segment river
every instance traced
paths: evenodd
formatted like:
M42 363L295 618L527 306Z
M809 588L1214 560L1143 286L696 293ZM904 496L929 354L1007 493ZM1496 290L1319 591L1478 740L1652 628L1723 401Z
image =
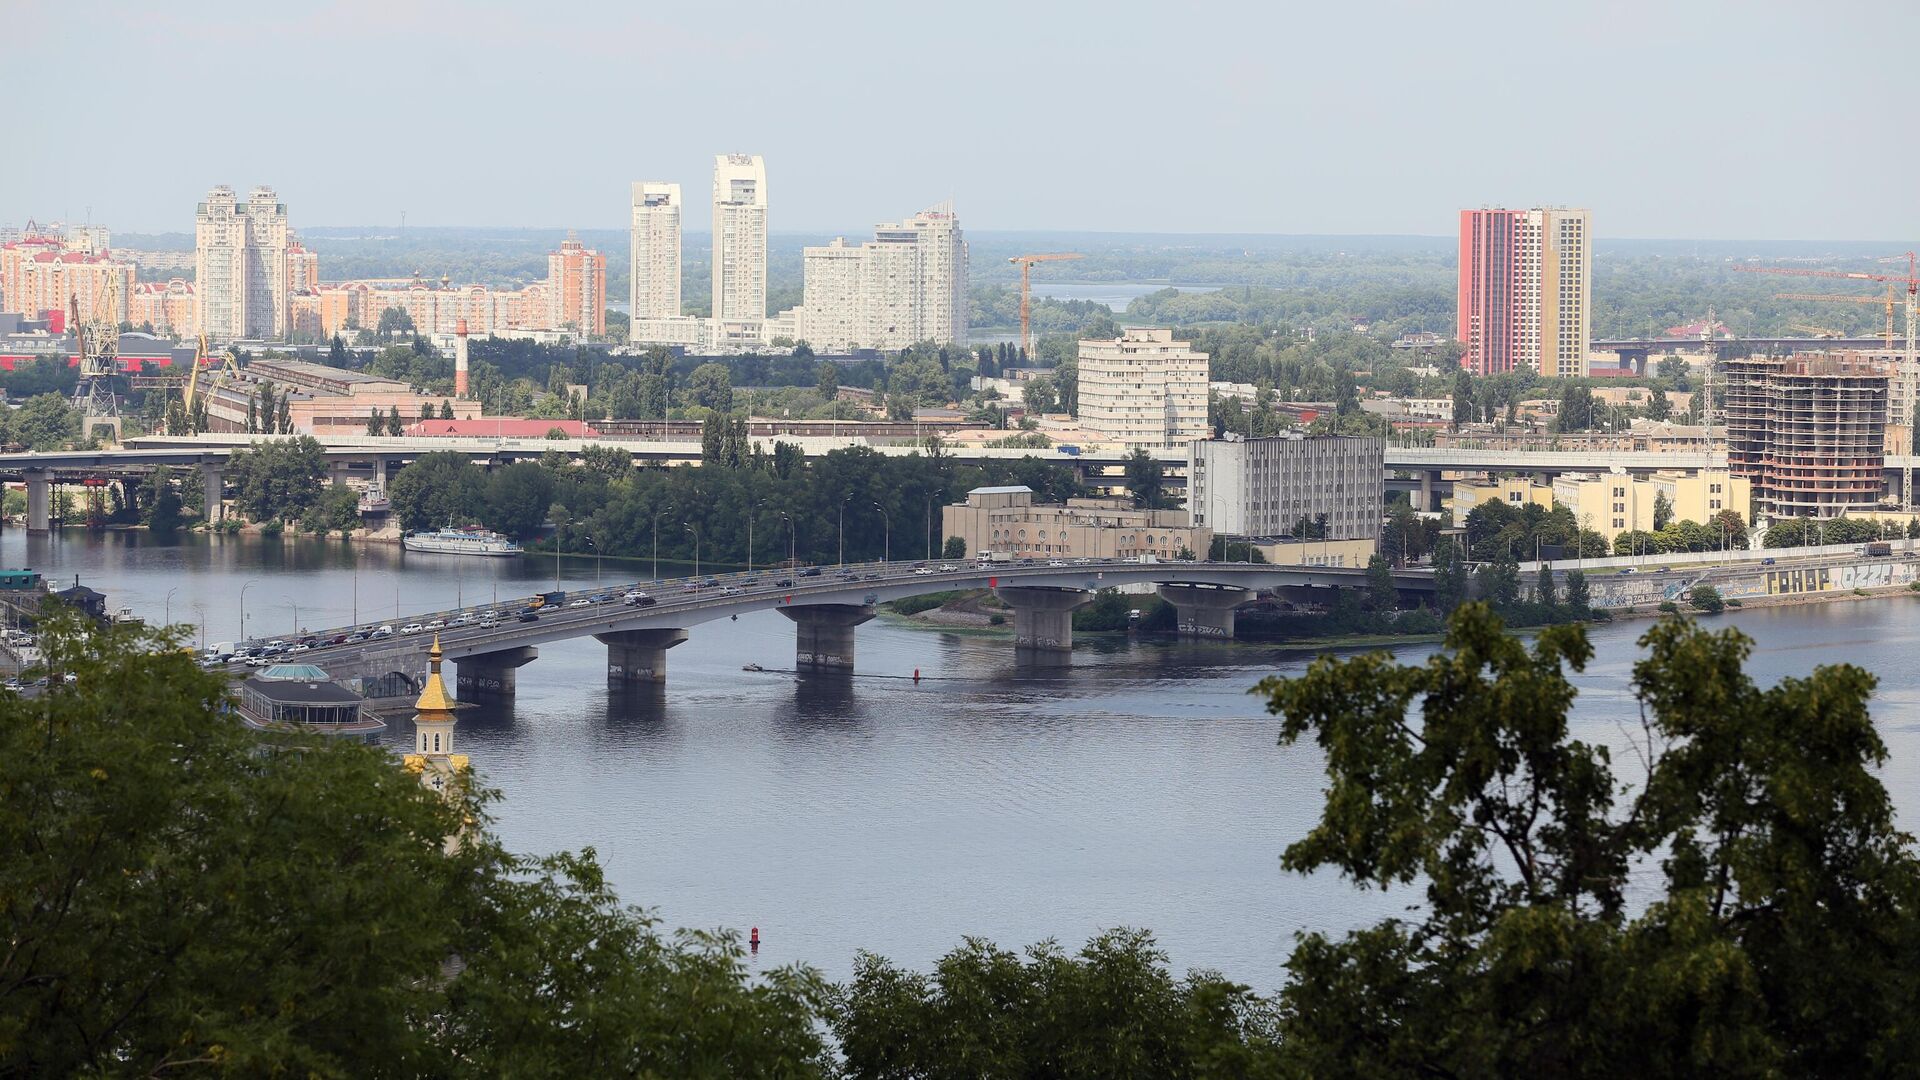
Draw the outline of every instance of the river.
M623 898L656 909L666 926L761 928L759 966L804 961L843 977L862 948L922 967L972 933L1015 947L1053 936L1073 947L1101 928L1126 925L1153 929L1177 969L1214 968L1263 990L1278 987L1294 932L1352 928L1396 912L1417 896L1359 892L1330 874L1304 878L1280 871L1276 855L1318 816L1321 764L1313 747L1277 748L1277 724L1245 690L1264 674L1300 671L1311 655L1267 645L1083 638L1068 669L1021 669L1005 637L931 630L883 618L860 628L856 678L828 682L794 677L791 624L770 611L697 628L670 656L664 696L648 701L606 691L603 649L589 639L541 648L541 658L520 671L517 701L463 712L457 739L487 781L503 790L496 827L510 846L528 853L594 846ZM10 529L0 536L0 563L81 580L151 620L169 615L211 640L238 639L242 586L250 630L271 634L324 625L391 616L396 594L403 612L527 593L552 580L552 560L405 556L391 547L197 536L160 544L139 533L32 538ZM1909 598L1740 611L1720 618L1757 639L1751 670L1766 683L1845 660L1880 674L1875 712L1893 755L1885 775L1910 829L1920 813L1920 668L1913 664L1920 633ZM1579 678L1578 736L1613 746L1620 763L1635 710L1627 685L1642 621L1594 629L1597 659ZM593 581L593 558L567 558L564 582ZM645 566L607 560L606 581L640 575ZM404 722L386 735L395 746L411 738ZM1432 651L1423 645L1400 650L1407 661Z

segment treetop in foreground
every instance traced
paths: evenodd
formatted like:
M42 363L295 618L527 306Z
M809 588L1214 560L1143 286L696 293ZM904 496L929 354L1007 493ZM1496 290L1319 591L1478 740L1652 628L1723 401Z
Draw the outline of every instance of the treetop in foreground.
M1632 682L1642 718L1621 776L1607 748L1575 738L1567 720L1591 648L1580 626L1549 627L1530 646L1508 634L1482 604L1468 604L1454 617L1444 650L1419 666L1399 665L1383 654L1316 661L1301 678L1270 678L1257 687L1283 719L1282 744L1312 739L1327 756L1326 806L1317 827L1285 851L1283 865L1301 873L1330 867L1362 887L1420 886L1426 901L1399 918L1338 938L1302 936L1281 998L1283 1054L1308 1075L1428 1076L1879 1075L1920 1059L1914 1015L1920 873L1876 775L1887 754L1868 713L1873 676L1845 664L1760 689L1742 670L1753 643L1735 630L1710 633L1681 618L1664 619L1645 634Z

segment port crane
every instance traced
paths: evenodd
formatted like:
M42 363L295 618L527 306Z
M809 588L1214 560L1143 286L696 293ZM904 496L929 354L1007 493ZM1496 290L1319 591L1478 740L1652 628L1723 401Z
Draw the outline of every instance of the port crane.
M69 294L69 316L79 357L79 378L72 403L82 418L81 431L83 438L91 437L98 428L110 428L113 441L118 443L121 433L121 419L113 382L118 373L118 327L112 320L116 309L117 290L109 284L104 304L96 304L96 317L104 310L106 316L90 324L82 324L77 294Z
M1910 373L1920 366L1920 352L1917 348L1917 307L1920 307L1920 273L1914 251L1903 255L1908 265L1906 274L1901 276L1863 272L1787 267L1734 266L1735 271L1828 279L1871 281L1905 287L1905 339L1902 363Z
M1030 326L1030 271L1033 265L1042 262L1077 260L1085 257L1078 253L1046 253L1016 256L1008 259L1009 263L1020 265L1021 277L1021 300L1020 309L1021 343L1023 351L1031 358L1032 352L1032 342Z

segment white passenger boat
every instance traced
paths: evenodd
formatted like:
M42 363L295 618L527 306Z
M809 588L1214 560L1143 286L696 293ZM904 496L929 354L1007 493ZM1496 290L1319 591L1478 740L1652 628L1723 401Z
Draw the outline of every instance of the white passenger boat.
M449 529L409 534L402 539L406 551L429 553L486 556L517 556L523 551L520 545L505 536L483 529Z

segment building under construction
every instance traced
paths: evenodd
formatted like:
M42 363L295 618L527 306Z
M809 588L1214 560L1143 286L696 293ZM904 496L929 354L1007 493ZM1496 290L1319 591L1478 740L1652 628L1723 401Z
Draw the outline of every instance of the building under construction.
M1830 518L1876 506L1882 495L1891 369L1880 359L1852 351L1729 359L1723 362L1728 467L1733 474L1751 480L1757 516L1785 518Z

